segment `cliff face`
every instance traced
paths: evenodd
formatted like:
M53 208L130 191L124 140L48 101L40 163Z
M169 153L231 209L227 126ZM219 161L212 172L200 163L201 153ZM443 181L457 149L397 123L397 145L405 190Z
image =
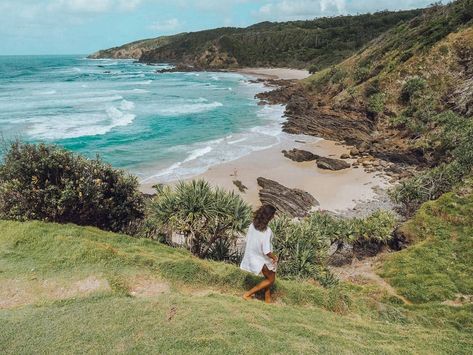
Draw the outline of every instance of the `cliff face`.
M387 160L416 164L434 165L448 158L448 154L432 137L430 133L440 131L446 123L439 120L438 115L450 110L468 120L472 120L473 110L473 13L473 0L462 0L443 6L435 6L425 10L423 14L390 30L367 45L365 49L337 65L317 73L300 83L293 83L277 91L259 95L263 99L273 102L286 102L288 119L284 126L285 131L292 133L302 133L345 141L359 146L363 151Z
M94 58L134 58L146 63L169 62L190 65L207 69L249 66L272 66L302 68L312 67L315 71L337 63L350 56L380 34L396 25L401 21L407 21L419 14L420 10L409 11L387 12L354 16L341 16L333 18L323 18L307 21L296 21L280 23L265 22L245 28L221 28L140 41L101 51L90 56Z

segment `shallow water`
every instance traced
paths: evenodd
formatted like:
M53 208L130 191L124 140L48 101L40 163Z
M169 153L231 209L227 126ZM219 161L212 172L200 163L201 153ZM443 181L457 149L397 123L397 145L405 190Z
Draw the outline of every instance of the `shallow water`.
M267 90L262 85L249 83L249 78L236 73L174 73L158 74L154 72L168 65L148 66L128 60L90 60L80 56L0 56L0 132L7 140L19 137L24 141L35 142L44 141L58 144L76 152L92 157L98 154L106 161L117 167L124 168L136 174L145 182L162 182L188 177L202 173L210 166L226 161L233 160L248 154L277 144L280 140L283 106L259 106L254 97L256 93Z

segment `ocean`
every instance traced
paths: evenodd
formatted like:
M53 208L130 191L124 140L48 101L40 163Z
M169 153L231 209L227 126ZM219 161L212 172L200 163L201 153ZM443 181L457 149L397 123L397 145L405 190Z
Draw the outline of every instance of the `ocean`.
M203 173L211 166L240 158L253 152L276 145L281 140L281 125L284 107L276 105L260 106L254 96L259 92L269 90L261 84L250 83L250 78L237 73L207 72L185 73L156 73L156 70L170 67L166 64L151 66L129 60L93 60L77 56L0 56L0 133L6 141L18 138L27 142L44 142L57 144L70 150L92 158L98 154L102 159L115 167L125 169L138 176L139 180L145 183L164 182L188 178Z

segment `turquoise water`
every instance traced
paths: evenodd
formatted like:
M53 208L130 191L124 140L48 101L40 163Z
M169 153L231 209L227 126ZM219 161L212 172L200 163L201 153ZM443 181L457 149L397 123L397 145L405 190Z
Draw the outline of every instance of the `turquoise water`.
M280 127L283 106L259 106L254 97L256 93L267 90L262 85L250 83L248 77L235 73L175 73L157 74L156 70L168 65L148 66L128 60L90 60L80 56L0 56L0 132L7 140L17 138L30 142L44 141L58 144L76 152L92 157L98 154L106 161L117 167L124 168L138 175L142 181L149 182L166 181L189 177L204 172L209 166L239 158L254 151L266 148L278 143L280 138Z

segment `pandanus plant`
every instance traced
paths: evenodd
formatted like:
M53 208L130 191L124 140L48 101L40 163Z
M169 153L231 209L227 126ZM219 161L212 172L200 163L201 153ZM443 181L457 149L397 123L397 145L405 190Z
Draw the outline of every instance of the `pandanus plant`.
M169 239L176 234L184 236L186 246L193 254L203 258L211 256L218 259L225 260L225 256L215 255L216 250L226 250L232 252L231 248L220 248L221 244L235 243L238 235L245 232L251 220L251 208L237 194L217 188L212 188L205 180L194 180L189 182L181 182L174 186L157 186L157 195L152 204L152 212L155 219L166 232Z

